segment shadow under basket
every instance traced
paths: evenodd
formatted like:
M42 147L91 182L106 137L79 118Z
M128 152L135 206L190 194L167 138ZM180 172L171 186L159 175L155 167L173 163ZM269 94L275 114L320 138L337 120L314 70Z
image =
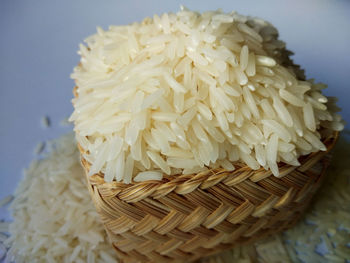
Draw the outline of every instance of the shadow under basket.
M103 179L103 174L97 174L87 177L90 193L119 259L124 263L147 262L190 262L227 249L239 244L245 244L286 229L295 224L307 207L315 191L319 188L330 160L330 151L333 147L338 137L338 132L323 141L328 151L312 153L299 159L301 165L297 167L288 165L279 164L280 178L276 177L264 169L254 170L241 163L235 163L236 170L228 172L222 169L217 169L190 175L165 176L162 181L149 181L127 184L117 182L105 183ZM82 163L87 176L90 164L86 160L82 158ZM84 150L79 146L80 151Z

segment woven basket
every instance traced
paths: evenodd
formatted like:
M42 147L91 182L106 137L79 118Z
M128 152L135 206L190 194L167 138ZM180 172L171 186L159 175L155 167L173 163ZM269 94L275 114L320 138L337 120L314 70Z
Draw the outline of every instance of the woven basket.
M236 170L229 172L222 169L216 169L191 175L165 176L162 181L150 181L128 184L114 182L105 184L102 173L87 177L90 193L118 256L124 262L190 262L198 259L230 248L238 244L244 244L291 227L299 218L308 205L314 193L319 187L329 161L329 151L333 148L338 136L337 132L324 141L328 151L314 153L300 158L301 167L280 164L280 178L274 177L271 172L263 169L254 170L241 163L235 163ZM82 165L88 175L90 164L82 157ZM82 154L83 149L79 147Z

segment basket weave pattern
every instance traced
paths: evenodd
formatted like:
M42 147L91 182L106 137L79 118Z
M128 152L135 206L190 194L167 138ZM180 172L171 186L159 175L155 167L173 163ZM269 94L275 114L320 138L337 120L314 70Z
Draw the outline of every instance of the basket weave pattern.
M301 158L301 166L297 167L286 165L280 167L281 178L274 177L270 171L266 171L262 168L255 171L243 164L235 163L236 170L230 172L220 169L208 171L193 175L165 176L162 181L151 181L129 184L114 182L105 184L102 173L87 177L90 193L118 256L124 262L190 262L232 247L237 244L244 244L268 235L288 228L294 224L306 208L313 194L319 187L329 161L328 153L334 145L337 138L336 134L324 141L328 150L324 152L317 152ZM90 166L88 162L82 158L82 163L87 175Z

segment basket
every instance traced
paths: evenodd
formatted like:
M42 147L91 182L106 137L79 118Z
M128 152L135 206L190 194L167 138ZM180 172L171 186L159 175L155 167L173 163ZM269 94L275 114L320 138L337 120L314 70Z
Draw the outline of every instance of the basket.
M133 262L190 262L201 258L233 247L238 244L245 244L286 229L295 224L307 207L314 193L319 187L330 159L329 151L333 148L339 133L335 133L323 141L328 151L312 153L299 159L301 165L297 167L283 164L279 165L280 179L273 176L271 172L263 169L253 170L244 164L240 163L235 163L236 170L228 172L222 169L216 169L195 174L187 175L170 176L164 175L163 181L149 181L127 184L117 182L105 183L103 179L103 173L87 176L90 165L82 156L82 164L86 172L90 193L119 259L126 263ZM83 154L83 149L78 147Z

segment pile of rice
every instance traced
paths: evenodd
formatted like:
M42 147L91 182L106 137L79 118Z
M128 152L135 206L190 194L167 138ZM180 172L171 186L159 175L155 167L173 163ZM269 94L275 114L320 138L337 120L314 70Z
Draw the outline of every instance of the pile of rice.
M5 263L14 262L26 262L104 262L109 263L116 262L115 255L93 205L84 180L84 173L80 166L79 155L76 149L73 134L69 134L49 144L49 151L42 160L33 162L17 188L11 210L14 221L10 223L0 222L0 262L4 253L3 240L9 249ZM337 147L329 173L323 188L316 196L314 203L304 219L293 228L281 234L248 246L238 247L220 254L202 260L203 263L222 263L236 262L240 263L257 262L330 262L344 262L350 256L350 209L349 205L350 201L350 165L347 159L350 154L350 144L344 140ZM10 239L3 233L9 224ZM8 199L0 202L5 204Z
M87 46L80 45L81 62L70 76L76 81L78 97L73 99L74 111L69 121L74 121L77 140L85 151L84 158L91 163L90 176L101 171L107 183L113 180L126 182L149 180L160 180L164 174L189 174L220 167L229 170L234 170L233 162L240 161L255 169L262 167L270 169L275 176L279 176L278 161L293 165L299 165L298 156L326 149L321 139L333 130L342 130L341 117L335 113L334 99L326 98L321 92L325 85L304 80L303 72L289 58L291 52L285 49L285 43L279 40L277 30L269 23L260 19L219 11L196 13L183 8L178 14L168 13L125 26L112 26L106 31L98 27L98 32L85 40Z
M318 191L313 203L303 219L294 227L285 232L283 237L290 255L293 255L293 261L325 263L330 262L350 262L350 165L349 161L350 153L350 143L342 136L335 148L330 167L328 169L328 174L322 188Z
M11 247L7 254L6 262L24 263L29 262L58 262L66 263L75 262L79 263L108 262L114 262L116 256L106 235L102 224L89 195L82 169L79 160L79 156L73 134L69 134L49 144L49 152L41 160L33 161L29 168L25 171L25 175L15 191L15 197L10 209L14 220L9 227L10 238L5 241L7 246Z

